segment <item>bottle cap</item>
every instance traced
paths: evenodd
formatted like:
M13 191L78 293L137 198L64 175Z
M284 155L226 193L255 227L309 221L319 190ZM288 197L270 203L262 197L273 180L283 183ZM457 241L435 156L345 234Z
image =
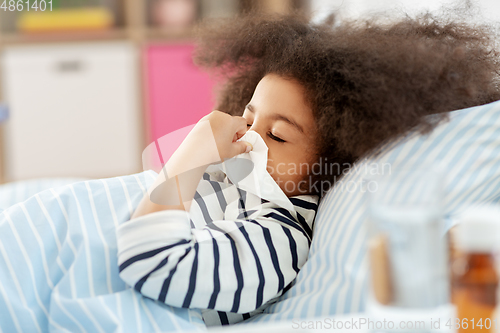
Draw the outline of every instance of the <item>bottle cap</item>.
M499 247L500 217L500 207L496 206L485 205L483 206L472 206L464 212L459 219L459 223L457 227L456 238L456 245L461 250L469 252L491 252L495 250Z

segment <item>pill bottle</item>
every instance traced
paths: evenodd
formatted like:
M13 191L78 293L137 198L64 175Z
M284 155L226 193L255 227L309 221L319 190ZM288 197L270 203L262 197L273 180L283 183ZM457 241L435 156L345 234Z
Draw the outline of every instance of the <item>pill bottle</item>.
M484 206L469 209L460 219L460 223L456 226L454 243L456 249L451 266L451 298L456 307L456 318L452 318L452 324L457 332L497 332L500 324L495 316L498 299L497 295L499 280L496 258L499 243L498 228L500 221L500 212L496 207Z

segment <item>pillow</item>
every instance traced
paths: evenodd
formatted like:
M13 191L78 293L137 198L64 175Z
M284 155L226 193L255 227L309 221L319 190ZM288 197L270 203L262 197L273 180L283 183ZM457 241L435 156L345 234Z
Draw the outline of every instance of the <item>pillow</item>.
M438 164L448 172L444 180L444 206L446 217L451 218L467 205L478 203L498 203L500 199L500 101L484 105L450 112L450 121L439 124L429 135L422 135L415 131L386 145L356 166L324 197L320 204L315 223L313 238L308 260L299 273L295 281L295 285L275 303L266 308L265 312L249 319L245 322L271 322L334 315L364 311L368 288L368 264L365 246L367 238L366 230L367 216L363 198L364 194L360 185L365 175L363 164L379 163L379 165L388 165L392 168L419 169L433 166Z

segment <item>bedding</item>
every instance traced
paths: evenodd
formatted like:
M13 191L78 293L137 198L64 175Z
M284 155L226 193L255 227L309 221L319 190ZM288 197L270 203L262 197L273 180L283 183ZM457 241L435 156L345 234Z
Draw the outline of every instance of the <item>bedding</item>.
M35 194L50 188L57 188L69 184L84 180L87 178L72 178L68 177L66 178L43 178L18 181L7 183L0 186L0 212L4 209L23 201Z
M176 329L199 330L204 328L200 312L169 307L142 297L124 285L118 277L117 268L106 270L106 261L116 264L116 256L106 256L93 245L105 243L110 248L117 245L113 233L106 232L106 224L100 229L95 228L95 221L118 224L126 221L157 173L149 171L139 174L102 180L82 182L44 191L22 203L9 207L0 217L0 279L7 279L11 285L0 290L0 329L5 332L16 331L19 326L32 328L28 331L45 331L47 326L54 330L93 331L122 330L128 332L159 330L170 331ZM366 176L363 165L375 163L383 165L389 163L392 168L424 168L439 165L447 170L444 189L446 217L451 221L467 205L477 203L500 203L500 101L494 103L451 112L449 122L442 123L427 136L412 132L383 146L361 163L324 197L319 206L309 258L297 277L293 287L262 313L242 323L266 323L360 312L365 311L368 286L366 248L366 214L361 187L348 184L360 184ZM49 257L51 251L46 251L49 277L54 285L53 295L44 295L31 299L23 298L24 290L31 290L41 283L47 283L47 275L31 276L30 265L44 265L39 252L14 262L6 262L8 248L16 245L14 230L19 234L24 232L24 247L32 249L40 249L34 231L43 237L48 249L61 246L65 253L58 258ZM39 204L39 200L50 202L46 211L65 218L59 220L62 233L55 235L52 228L40 229L27 217L38 216L43 218L47 216ZM89 242L83 243L81 239L72 239L72 231L81 228L81 221L90 221ZM90 277L102 277L110 282L107 289L90 292L91 281ZM79 222L68 229L64 212L60 210L61 200L69 204L68 214L76 217ZM101 259L91 266L86 261L91 255ZM82 284L82 291L73 292L75 283ZM117 205L120 200L128 202L126 207ZM70 273L62 277L63 268ZM16 217L16 226L12 222L12 217ZM87 266L93 268L91 276Z
M469 205L485 203L500 204L500 100L493 103L450 112L450 121L439 124L429 135L423 135L415 131L389 142L359 163L321 200L314 226L313 239L307 262L300 271L292 288L262 313L250 319L244 323L254 322L265 323L360 312L366 310L368 285L366 242L366 229L367 217L364 201L364 191L360 185L367 177L367 168L375 163L379 165L389 165L392 171L399 168L412 169L425 169L439 165L446 173L444 181L444 207L448 228L452 225L456 215ZM391 172L382 170L386 175ZM395 193L395 198L402 193Z
M157 175L153 170L137 174L100 180L79 181L67 180L67 184L45 184L49 188L5 209L0 214L0 302L0 332L37 332L58 331L81 332L106 332L199 331L205 328L199 310L184 309L171 307L144 297L126 285L119 277L118 272L115 229L118 225L128 220L131 214ZM14 202L37 190L34 182L23 190L18 187L28 185L24 183L14 187L4 187L0 192L21 193ZM6 198L4 204L10 204Z

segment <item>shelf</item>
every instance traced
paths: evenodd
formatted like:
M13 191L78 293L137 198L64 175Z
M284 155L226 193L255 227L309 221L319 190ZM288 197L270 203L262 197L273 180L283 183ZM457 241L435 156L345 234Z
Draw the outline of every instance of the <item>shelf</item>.
M143 30L141 29L129 29L119 28L111 30L101 31L62 32L33 34L13 33L2 34L0 37L0 43L4 45L41 43L45 43L79 41L120 40L126 39L139 40L145 42L176 42L186 40L191 40L195 37L194 28L180 29L167 29L154 27Z
M146 30L146 37L148 42L156 42L173 41L190 40L194 38L194 28L175 29L171 29L155 27L151 27Z
M192 41L195 37L195 25L199 23L200 17L193 26L181 29L164 28L156 26L149 25L148 14L149 10L149 0L115 0L119 7L117 14L119 18L118 23L118 27L107 30L55 32L49 33L42 32L38 33L6 32L0 31L0 48L7 45L18 44L41 43L93 41L112 40L128 40L134 43L141 45L148 43L176 43L184 41ZM240 0L241 11L250 11L257 10L261 7L268 11L282 11L286 4L292 5L298 8L308 0Z
M60 32L46 33L34 34L12 33L2 34L0 42L4 45L20 44L43 43L60 42L83 41L104 40L127 39L129 35L127 30L122 28L117 28L115 29L98 31Z

